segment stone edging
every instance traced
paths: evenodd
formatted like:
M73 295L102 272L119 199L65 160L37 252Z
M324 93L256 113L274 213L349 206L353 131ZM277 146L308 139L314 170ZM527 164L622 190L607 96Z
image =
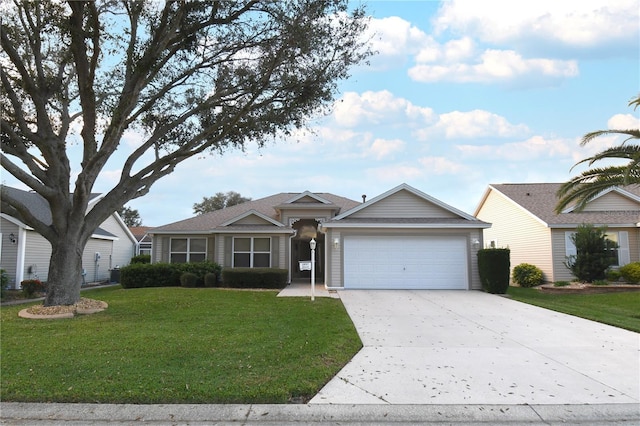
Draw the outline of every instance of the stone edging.
M631 292L640 291L640 285L619 284L602 286L588 284L584 284L579 287L563 286L557 287L552 284L544 284L539 287L540 291L547 293L558 294L599 294L610 293Z
M84 315L96 313L105 310L108 306L107 302L101 301L97 301L100 302L101 307L97 308L87 309L76 308L73 312L69 312L53 314L35 314L28 312L29 308L26 308L18 312L18 316L22 318L29 319L57 319L72 318L76 315Z

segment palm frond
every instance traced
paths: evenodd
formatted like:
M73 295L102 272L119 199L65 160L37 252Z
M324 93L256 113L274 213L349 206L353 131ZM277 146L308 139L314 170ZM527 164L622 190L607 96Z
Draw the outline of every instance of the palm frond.
M600 130L588 133L584 135L580 144L582 147L594 139L601 136L610 134L629 135L622 143L623 144L632 139L640 139L640 129L625 129L627 130L619 129L613 129L609 130Z
M575 211L580 211L584 209L589 202L604 190L614 187L640 183L640 172L635 168L631 170L626 166L613 166L611 167L590 169L575 177L560 186L556 194L559 199L555 209L556 213L561 212L574 203Z

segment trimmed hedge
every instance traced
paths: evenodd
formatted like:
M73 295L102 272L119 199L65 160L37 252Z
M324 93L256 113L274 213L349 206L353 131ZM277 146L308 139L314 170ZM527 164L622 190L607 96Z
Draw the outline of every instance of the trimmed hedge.
M537 286L543 283L543 273L537 266L530 264L526 263L522 263L514 267L512 274L513 283L514 282L518 284L522 287L528 288Z
M505 294L509 286L510 270L510 249L505 248L499 249L482 249L477 252L479 273L483 289L487 292L497 294Z
M120 283L123 288L166 287L173 286L181 286L181 277L183 273L191 273L196 275L197 278L195 286L200 287L204 287L205 274L211 274L220 275L221 267L216 263L208 262L186 263L177 263L173 264L163 263L146 264L140 263L128 265L120 269Z
M131 258L130 263L131 264L143 263L144 264L150 264L151 262L151 256L149 255L136 255Z
M281 289L287 286L288 271L286 269L268 268L226 268L222 271L223 285L230 288L254 288Z

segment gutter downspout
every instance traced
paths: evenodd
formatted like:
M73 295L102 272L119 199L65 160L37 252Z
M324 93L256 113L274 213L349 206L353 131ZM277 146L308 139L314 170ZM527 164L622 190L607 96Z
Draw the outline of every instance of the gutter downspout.
M20 289L20 284L24 279L25 252L26 248L26 239L27 233L25 228L19 227L18 231L16 272L14 287L16 289Z

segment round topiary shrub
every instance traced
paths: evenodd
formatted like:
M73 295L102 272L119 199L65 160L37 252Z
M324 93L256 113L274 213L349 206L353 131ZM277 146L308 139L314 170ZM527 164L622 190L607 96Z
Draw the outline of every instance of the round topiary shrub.
M182 287L196 287L197 285L198 280L198 276L194 273L189 272L185 272L181 274L180 278L180 282Z
M218 282L217 275L218 274L212 273L206 273L204 277L204 286L207 287L216 287Z
M542 284L543 280L543 274L541 270L536 266L531 264L526 263L522 263L514 267L512 274L513 282L521 286L527 288L536 286Z
M623 266L619 270L620 274L625 281L636 284L640 282L640 262L634 262Z

